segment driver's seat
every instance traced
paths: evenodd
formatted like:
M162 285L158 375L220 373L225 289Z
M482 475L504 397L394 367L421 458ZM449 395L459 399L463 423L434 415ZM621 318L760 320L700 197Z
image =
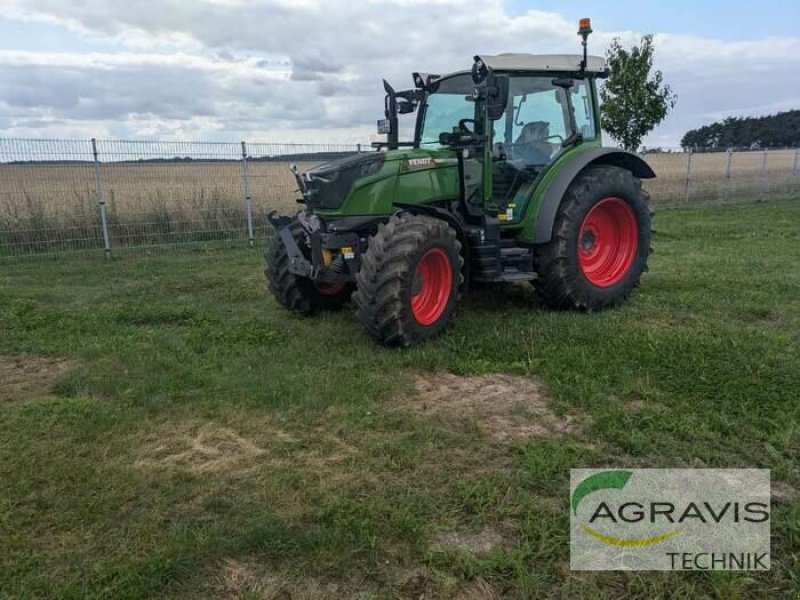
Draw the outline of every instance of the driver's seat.
M514 158L525 161L530 164L543 165L549 162L553 152L553 144L546 141L549 137L549 122L541 121L533 121L524 125L514 144Z

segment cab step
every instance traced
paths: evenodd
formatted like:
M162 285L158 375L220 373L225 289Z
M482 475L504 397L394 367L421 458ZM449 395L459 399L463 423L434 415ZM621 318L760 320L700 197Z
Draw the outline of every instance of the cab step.
M500 282L529 281L535 280L537 276L533 267L533 248L517 246L514 239L499 238L499 231L490 227L482 228L474 227L467 230L470 247L471 279L477 282L489 283Z

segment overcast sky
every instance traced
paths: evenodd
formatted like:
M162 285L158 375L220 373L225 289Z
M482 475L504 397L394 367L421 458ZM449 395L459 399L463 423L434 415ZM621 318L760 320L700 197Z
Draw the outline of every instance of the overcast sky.
M800 107L800 2L794 1L684 0L594 2L563 0L523 1L397 0L0 0L0 137L116 137L138 139L239 140L354 143L374 139L374 121L382 116L382 76L400 87L411 87L411 71L440 72L468 68L475 53L524 52L539 53L578 52L577 19L592 16L595 33L589 41L592 52L600 55L614 35L630 43L643 33L655 33L657 65L680 98L674 112L646 141L648 146L676 147L684 131L730 115L760 115Z

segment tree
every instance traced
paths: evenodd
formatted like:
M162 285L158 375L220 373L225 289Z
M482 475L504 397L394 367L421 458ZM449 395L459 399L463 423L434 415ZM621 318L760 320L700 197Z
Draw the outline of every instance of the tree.
M603 128L628 151L636 151L645 135L664 120L669 110L674 107L678 96L673 95L669 85L664 85L661 71L657 70L652 74L654 48L652 35L645 35L638 46L634 46L629 50L623 47L619 38L614 38L606 53L606 57L610 68L610 76L599 92L603 103L601 107L601 123Z
M733 147L748 148L754 146L762 148L780 148L800 146L800 110L792 110L762 117L729 117L721 121L688 131L681 140L681 146L685 149L692 149L700 151L715 151Z

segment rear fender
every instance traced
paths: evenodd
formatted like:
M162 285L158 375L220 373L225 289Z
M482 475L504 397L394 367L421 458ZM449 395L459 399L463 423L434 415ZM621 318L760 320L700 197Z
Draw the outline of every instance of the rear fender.
M586 168L593 165L612 165L628 170L635 176L641 179L647 179L656 177L655 173L649 165L636 154L622 150L607 148L595 148L576 155L566 164L561 168L546 190L536 217L533 242L538 243L546 243L551 241L555 218L562 199L570 185L581 172Z

